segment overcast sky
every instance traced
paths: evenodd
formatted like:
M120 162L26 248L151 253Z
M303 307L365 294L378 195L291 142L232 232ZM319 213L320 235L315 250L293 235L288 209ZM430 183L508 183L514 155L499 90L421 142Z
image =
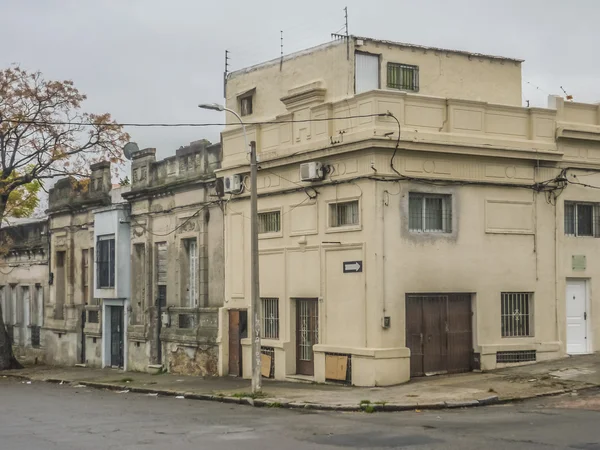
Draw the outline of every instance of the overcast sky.
M39 70L51 79L72 79L80 90L88 95L84 110L95 113L109 112L120 122L222 122L220 113L198 110L198 102L223 102L222 78L225 48L231 51L231 71L279 56L280 30L284 30L284 49L287 53L329 41L331 32L340 31L344 24L343 6L348 6L350 34L520 58L525 60L523 67L524 98L536 106L545 106L548 93L560 93L561 84L577 101L600 102L600 59L597 47L600 40L600 0L343 0L221 0L0 0L0 61L3 68L14 62L29 70ZM161 158L191 141L203 138L218 142L220 128L203 129L129 129L131 136L142 147L157 147Z

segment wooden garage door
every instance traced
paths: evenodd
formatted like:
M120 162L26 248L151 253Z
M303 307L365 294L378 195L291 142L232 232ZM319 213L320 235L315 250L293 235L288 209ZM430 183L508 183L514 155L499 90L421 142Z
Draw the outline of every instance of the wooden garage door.
M471 370L472 350L472 327L471 294L410 294L406 296L406 345L411 351L411 377L434 374L463 372Z

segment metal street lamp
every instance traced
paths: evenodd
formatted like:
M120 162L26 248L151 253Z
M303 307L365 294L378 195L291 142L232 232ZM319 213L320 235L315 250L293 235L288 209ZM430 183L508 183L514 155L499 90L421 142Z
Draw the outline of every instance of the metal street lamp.
M258 240L257 185L257 165L256 150L254 142L249 147L248 144L246 130L244 122L238 113L220 104L212 103L198 105L199 108L217 111L227 111L234 115L239 121L242 127L245 145L247 150L250 154L251 175L250 185L251 183L251 298L252 320L253 337L252 342L252 392L257 393L261 391L261 355L260 318L259 311L260 307L259 300L260 291L259 286L259 263Z

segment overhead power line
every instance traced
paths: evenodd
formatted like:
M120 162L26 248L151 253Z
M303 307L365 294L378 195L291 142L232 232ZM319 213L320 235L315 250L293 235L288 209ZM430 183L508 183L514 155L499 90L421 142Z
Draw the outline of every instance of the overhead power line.
M104 126L108 127L112 126L133 127L196 127L225 126L239 123L238 122L230 124L226 123L124 123L115 122L109 123L98 123L86 121L39 121L17 120L6 119L0 122L14 123L15 124L48 126L57 125L88 126ZM243 122L245 126L258 125L317 122L375 117L385 117L391 115L388 113L379 113L377 114L351 115L352 116L293 120L277 120L249 122Z

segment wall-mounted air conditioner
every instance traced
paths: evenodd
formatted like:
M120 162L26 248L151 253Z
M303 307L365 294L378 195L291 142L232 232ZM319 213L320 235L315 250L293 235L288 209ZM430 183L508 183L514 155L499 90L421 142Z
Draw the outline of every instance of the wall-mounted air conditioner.
M315 181L323 179L323 168L321 162L314 162L302 163L300 166L300 181Z
M242 190L242 186L241 179L240 175L233 175L224 177L224 193L239 194Z

